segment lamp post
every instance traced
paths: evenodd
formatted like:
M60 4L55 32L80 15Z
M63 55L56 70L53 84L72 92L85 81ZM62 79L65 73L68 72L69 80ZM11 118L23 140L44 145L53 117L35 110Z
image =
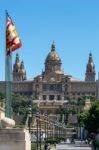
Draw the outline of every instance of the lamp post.
M56 120L54 124L55 126L55 140L57 137L57 131Z
M39 139L38 134L38 116L37 119L37 150L38 150L38 137Z
M51 127L50 125L51 128L50 133L50 138L53 139L53 124L54 123L50 122Z
M48 134L47 136L48 132L48 127L47 123L48 119L47 120L47 115L46 113L44 117L45 123L45 150L47 150L47 146L48 142L47 144L48 140L47 142Z
M48 143L49 133L48 129L49 131L48 124L48 115L47 117L47 145Z
M66 129L65 124L62 124L62 128L63 132L62 130L63 134L62 135L64 139L66 134Z
M45 122L45 150L46 150L46 118L44 118Z
M31 110L32 112L31 105L30 103L28 110L28 121L29 133L32 131L30 131L31 129L31 122L32 114Z
M52 124L52 137L54 141L55 134L55 130L54 121Z
M35 114L36 118L37 124L37 150L38 150L39 144L40 144L40 150L41 150L41 123L40 113L38 112L36 112L36 116ZM39 143L39 142L40 142L40 143Z
M50 121L50 138L53 139L53 123L54 122Z
M50 120L49 125L50 125L49 132L49 136L51 140L52 130L52 124Z
M37 150L38 150L39 142L39 129L38 131L39 125L39 111L38 113L37 111L36 116L37 128L36 127L37 131Z
M55 137L58 138L58 121L55 121Z
M62 140L62 123L60 123L60 137Z
M59 121L57 125L57 127L58 137L59 139Z
M39 132L40 138L39 136L40 140L40 150L41 150L41 119L39 114Z
M60 130L61 126L59 122L59 140L60 138Z
M61 123L61 130L60 133L62 139L63 137L63 125Z

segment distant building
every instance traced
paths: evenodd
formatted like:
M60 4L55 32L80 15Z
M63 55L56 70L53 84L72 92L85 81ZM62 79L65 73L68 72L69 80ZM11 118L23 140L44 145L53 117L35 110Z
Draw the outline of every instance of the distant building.
M54 42L51 47L51 50L47 56L45 60L45 70L41 73L42 74L37 76L32 80L28 80L26 76L26 72L23 61L21 63L18 54L16 54L15 64L13 66L13 92L28 95L33 95L35 98L35 102L37 102L42 106L49 102L51 105L50 107L52 107L52 103L54 105L57 101L57 105L63 105L63 103L66 103L66 100L71 99L78 99L78 98L86 96L93 97L97 98L98 92L98 81L96 81L95 76L95 67L91 52L89 55L88 62L86 66L85 79L85 81L82 81L76 78L71 75L67 74L64 73L61 67L62 63L61 59L58 54L55 47L55 46ZM3 92L4 92L5 84L4 86L4 81L0 81L0 91ZM43 106L42 109L44 108Z
M19 56L20 55L16 54L15 64L13 66L13 81L22 81L26 80L26 72L24 67L24 63L23 60L20 64Z
M70 98L76 99L83 96L89 96L96 97L96 89L95 72L95 66L93 62L92 55L90 52L89 56L88 63L86 67L85 80L86 81L82 81L70 75L64 73L61 68L62 63L60 58L55 49L55 45L53 43L51 49L51 50L45 60L45 71L40 75L34 78L33 82L33 91L35 95L36 98L40 100L49 100L51 101L56 100L60 101L61 100L72 99Z

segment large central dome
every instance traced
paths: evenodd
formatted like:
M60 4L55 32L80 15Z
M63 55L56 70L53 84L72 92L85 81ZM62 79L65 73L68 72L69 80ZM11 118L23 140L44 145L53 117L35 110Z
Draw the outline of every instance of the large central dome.
M51 47L51 51L50 52L46 58L45 63L45 72L61 72L61 60L55 49L55 47L54 42Z
M46 59L46 61L61 61L61 60L55 49L55 46L53 42L51 49L51 51L48 55Z

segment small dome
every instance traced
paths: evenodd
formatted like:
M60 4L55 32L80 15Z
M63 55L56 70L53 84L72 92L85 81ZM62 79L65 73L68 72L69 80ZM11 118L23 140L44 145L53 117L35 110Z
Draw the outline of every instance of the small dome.
M55 50L55 46L53 42L51 49L51 51L48 55L46 59L46 61L61 61L60 57L59 56Z

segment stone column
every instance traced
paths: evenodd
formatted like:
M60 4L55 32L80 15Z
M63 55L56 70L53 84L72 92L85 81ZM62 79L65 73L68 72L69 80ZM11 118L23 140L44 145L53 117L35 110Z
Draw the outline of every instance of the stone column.
M54 101L58 100L57 99L57 95L54 95Z
M47 95L47 100L49 100L49 95Z

